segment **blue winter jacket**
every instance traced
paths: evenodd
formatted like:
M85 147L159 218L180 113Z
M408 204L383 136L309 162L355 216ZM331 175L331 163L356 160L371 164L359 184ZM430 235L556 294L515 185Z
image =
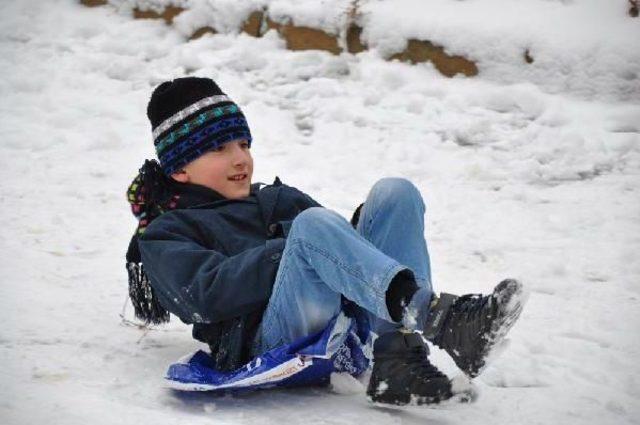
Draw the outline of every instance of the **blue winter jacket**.
M253 184L249 197L232 201L221 196L213 202L188 208L169 211L153 221L142 235L139 244L143 264L161 304L185 323L193 324L193 337L209 344L218 369L226 370L238 367L250 359L253 340L270 296L287 235L293 219L304 209L321 205L299 190L283 184L276 178L274 184L262 187Z

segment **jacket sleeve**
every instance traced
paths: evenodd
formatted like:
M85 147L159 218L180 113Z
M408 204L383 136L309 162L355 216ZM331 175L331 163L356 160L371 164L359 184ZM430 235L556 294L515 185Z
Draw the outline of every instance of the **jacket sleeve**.
M271 239L260 245L246 250L236 255L227 256L215 250L209 249L198 242L197 229L191 228L178 220L162 217L161 223L153 223L145 232L139 242L143 263L152 285L160 295L159 299L162 305L187 323L215 323L256 311L268 303L278 265L285 243L283 238Z

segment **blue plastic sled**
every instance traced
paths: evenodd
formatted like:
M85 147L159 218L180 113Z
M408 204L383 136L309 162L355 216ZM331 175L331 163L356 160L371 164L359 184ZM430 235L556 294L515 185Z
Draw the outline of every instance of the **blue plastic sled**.
M371 335L368 329L359 328L356 320L348 317L343 313L339 313L322 332L299 339L291 344L278 347L263 354L237 370L226 372L217 371L213 360L209 354L201 350L187 356L169 367L166 377L171 388L186 391L209 391L232 392L274 387L289 387L318 384L326 381L333 372L345 372L357 377L369 367L371 356Z

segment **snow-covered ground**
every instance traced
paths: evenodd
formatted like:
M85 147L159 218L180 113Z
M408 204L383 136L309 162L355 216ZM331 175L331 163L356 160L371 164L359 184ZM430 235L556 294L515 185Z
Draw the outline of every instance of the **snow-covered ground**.
M211 36L187 43L179 32L156 21L135 21L107 7L87 9L71 1L0 1L0 216L5 224L1 237L0 423L9 424L267 423L350 424L428 423L441 424L640 424L640 138L640 98L620 95L620 86L640 94L639 68L598 82L598 91L588 93L511 75L504 85L492 74L471 79L441 77L430 65L410 66L381 60L376 51L335 57L323 52L289 52L273 32L258 40L242 34ZM127 290L123 256L135 224L123 193L144 159L154 154L145 108L151 90L161 81L189 73L213 77L243 108L254 133L255 180L269 182L277 175L348 217L378 177L407 176L421 189L427 204L427 234L436 289L459 293L488 291L504 276L520 277L531 290L529 303L511 336L511 347L475 381L481 394L477 403L429 409L392 410L371 407L356 383L337 378L333 390L317 389L261 392L243 396L216 398L208 394L182 395L163 388L165 366L201 345L191 340L189 328L176 322L149 332L121 324L120 314ZM436 349L433 360L450 375L458 374L452 362ZM624 62L624 57L612 55L611 66ZM490 28L480 28L486 39L492 38ZM573 58L590 62L589 54ZM574 78L590 79L587 72Z

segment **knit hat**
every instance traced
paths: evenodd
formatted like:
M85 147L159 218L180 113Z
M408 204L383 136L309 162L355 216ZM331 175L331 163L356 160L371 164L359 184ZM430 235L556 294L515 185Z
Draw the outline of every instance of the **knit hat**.
M167 175L171 175L206 152L214 149L228 142L241 139L247 140L251 144L251 134L245 118L239 107L227 96L222 91L214 81L208 78L188 77L162 83L154 90L147 108L147 115L151 123L155 148L163 171Z

